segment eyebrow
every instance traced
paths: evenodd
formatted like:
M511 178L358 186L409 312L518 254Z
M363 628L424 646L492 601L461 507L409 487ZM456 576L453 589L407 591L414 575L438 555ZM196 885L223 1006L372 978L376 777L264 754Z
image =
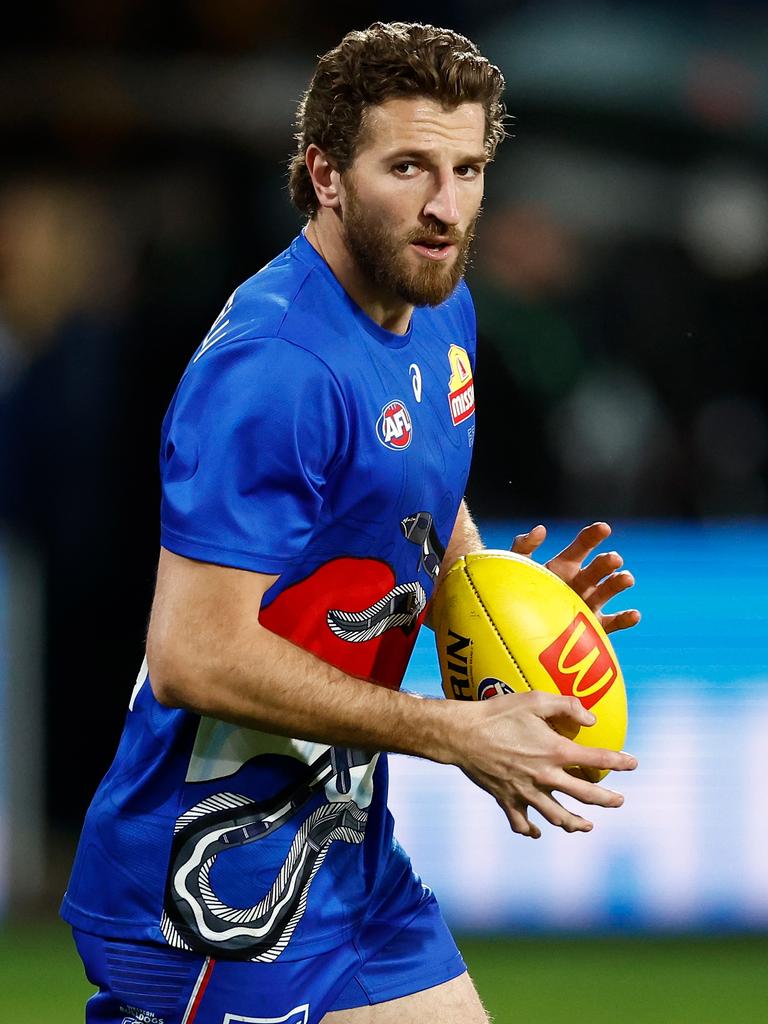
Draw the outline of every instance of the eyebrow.
M414 148L402 148L386 154L382 157L383 162L404 161L410 158L423 159L430 159L435 150ZM482 154L464 155L455 162L455 166L460 166L478 164L487 164L489 159L486 153L482 151Z

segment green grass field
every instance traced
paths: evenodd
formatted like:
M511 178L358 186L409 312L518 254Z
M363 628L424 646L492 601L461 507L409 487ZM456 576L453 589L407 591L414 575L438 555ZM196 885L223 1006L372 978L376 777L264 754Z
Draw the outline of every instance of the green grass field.
M726 1024L764 1020L768 998L768 936L679 938L467 939L459 942L486 1004L498 1024L575 1024ZM19 925L0 930L0 1023L5 1024L76 1024L83 1021L83 1005L90 991L65 926L55 923L43 925Z

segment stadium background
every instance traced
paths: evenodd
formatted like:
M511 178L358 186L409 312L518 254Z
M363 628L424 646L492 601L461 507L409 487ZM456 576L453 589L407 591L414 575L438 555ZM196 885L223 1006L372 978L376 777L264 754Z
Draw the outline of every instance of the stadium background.
M768 310L768 12L763 3L486 2L283 4L246 0L61 0L16 11L0 38L0 516L0 1019L78 1020L86 982L54 916L87 800L111 758L141 651L157 548L156 444L160 420L182 367L233 287L279 251L300 226L284 191L293 109L318 53L377 18L433 21L470 34L507 75L511 136L491 172L472 275L481 345L477 455L468 496L491 543L501 546L534 521L554 524L548 554L582 521L609 518L633 572L645 621L633 635L617 639L633 705L629 746L642 760L621 813L601 815L590 837L548 835L537 845L508 836L492 803L442 768L396 759L393 798L403 839L466 940L466 954L499 1024L525 1013L546 1024L588 1014L593 1021L721 1021L761 1014L768 994L768 810L763 783L767 718L768 428L763 348ZM425 636L409 671L408 686L435 693L435 657Z

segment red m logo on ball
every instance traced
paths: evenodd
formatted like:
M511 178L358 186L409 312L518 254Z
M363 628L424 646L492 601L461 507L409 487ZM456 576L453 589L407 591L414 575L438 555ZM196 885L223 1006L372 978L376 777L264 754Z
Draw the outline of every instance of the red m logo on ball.
M577 697L585 708L589 709L605 695L617 677L618 669L612 654L596 629L583 613L578 613L576 617L557 639L539 655L539 660L563 695Z

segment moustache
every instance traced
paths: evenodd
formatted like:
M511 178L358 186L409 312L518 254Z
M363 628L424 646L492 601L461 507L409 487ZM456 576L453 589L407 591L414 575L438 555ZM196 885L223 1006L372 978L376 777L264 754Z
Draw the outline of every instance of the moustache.
M445 228L441 230L435 227L429 228L421 228L413 230L406 236L405 240L407 244L428 242L436 240L442 243L449 244L460 245L464 240L466 233L458 231L454 228Z

